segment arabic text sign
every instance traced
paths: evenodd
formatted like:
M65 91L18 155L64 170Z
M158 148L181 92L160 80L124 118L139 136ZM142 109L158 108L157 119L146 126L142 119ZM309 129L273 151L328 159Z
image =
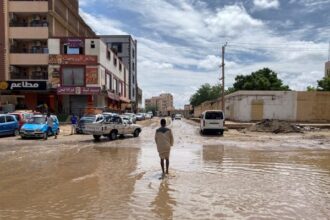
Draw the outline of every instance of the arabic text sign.
M98 68L96 67L87 67L86 70L86 84L98 84Z
M99 94L101 90L100 89L99 87L58 87L57 90L57 94L62 95L92 95Z
M97 58L97 56L89 55L66 55L68 54L60 55L51 55L53 54L49 55L49 64L59 64L57 65L66 64L71 64L78 65L76 64L87 65L96 65L98 61Z
M46 90L47 88L47 82L45 81L5 81L7 82L2 82L1 85L2 85L0 89L5 90L42 90Z

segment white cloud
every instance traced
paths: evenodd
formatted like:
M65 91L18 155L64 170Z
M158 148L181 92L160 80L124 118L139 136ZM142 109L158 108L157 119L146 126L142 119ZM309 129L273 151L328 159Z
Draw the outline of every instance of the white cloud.
M292 88L301 90L312 84L323 76L324 63L327 58L327 43L321 43L303 40L306 33L311 31L313 27L306 27L296 31L292 31L290 35L285 36L272 28L272 24L255 18L246 11L243 5L229 5L212 10L205 7L196 8L192 0L168 1L160 0L156 1L146 0L135 1L131 0L120 1L108 0L100 0L97 4L111 5L127 11L127 16L133 15L140 33L130 33L130 28L121 21L115 20L108 15L91 13L84 7L83 15L87 22L100 34L132 34L138 41L138 82L143 90L144 98L148 98L157 95L163 91L173 93L176 107L181 107L188 102L190 97L201 84L208 83L214 84L218 82L220 71L219 65L221 61L220 52L221 46L226 40L230 44L226 49L226 87L231 86L237 74L248 74L261 68L268 67L279 73L279 77ZM267 1L254 1L270 8L278 8L277 1Z
M255 4L256 9L266 9L275 8L275 9L279 8L280 4L278 0L253 0L254 6Z

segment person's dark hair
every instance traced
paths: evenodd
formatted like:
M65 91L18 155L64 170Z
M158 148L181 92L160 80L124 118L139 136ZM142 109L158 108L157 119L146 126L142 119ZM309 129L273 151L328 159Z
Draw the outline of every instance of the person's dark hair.
M161 119L160 123L162 127L163 125L163 127L166 126L166 120L165 119Z
M47 114L48 118L50 116L50 112L48 112Z

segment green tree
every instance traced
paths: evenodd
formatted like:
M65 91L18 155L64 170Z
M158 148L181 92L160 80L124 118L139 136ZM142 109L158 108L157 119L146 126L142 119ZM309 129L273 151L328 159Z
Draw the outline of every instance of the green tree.
M305 89L308 91L316 91L317 89L316 88L312 86L309 86Z
M145 109L146 112L152 111L154 115L155 115L158 110L157 106L152 105L150 106L146 106Z
M330 76L327 76L325 77L321 80L316 81L318 82L318 85L317 90L320 91L330 91Z
M277 73L276 73L268 68L264 68L254 72L253 72L249 75L240 75L236 76L235 81L236 82L232 85L235 91L242 90L273 90L286 91L290 90L288 86L283 84L282 80L277 77Z
M207 83L208 84L204 84L191 96L190 100L190 104L194 106L197 106L206 101L217 99L221 94L221 89L222 87L218 84L211 86L211 85Z

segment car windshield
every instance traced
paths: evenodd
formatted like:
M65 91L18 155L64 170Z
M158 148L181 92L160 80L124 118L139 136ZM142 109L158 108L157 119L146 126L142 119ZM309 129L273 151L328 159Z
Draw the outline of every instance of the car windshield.
M90 123L94 122L95 118L96 117L89 117L87 118L82 118L81 117L80 122L85 123Z
M30 118L27 122L29 124L44 124L46 122L46 118L44 117L34 117Z
M205 120L206 119L216 120L223 119L223 115L222 112L206 112L205 116Z

